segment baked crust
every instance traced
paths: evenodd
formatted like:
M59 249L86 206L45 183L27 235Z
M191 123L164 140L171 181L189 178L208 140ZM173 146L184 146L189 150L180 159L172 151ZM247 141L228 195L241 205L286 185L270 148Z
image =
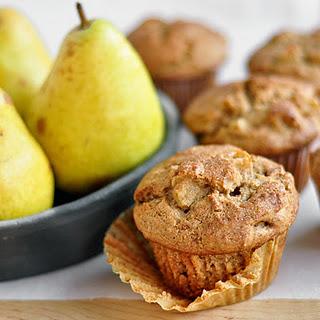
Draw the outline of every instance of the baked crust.
M179 153L158 165L146 174L136 189L134 196L135 201L134 218L137 227L148 240L169 248L183 252L200 255L215 254L222 254L246 251L260 246L269 240L286 231L293 222L295 218L298 205L298 195L294 185L293 176L289 173L284 171L283 167L265 158L251 155L237 147L212 145L213 146L196 146Z
M317 30L311 33L302 34L291 32L282 32L274 36L261 48L254 53L250 59L248 64L249 68L252 73L270 73L286 75L297 77L315 82L320 84L320 48L319 44L320 38L320 30Z
M201 144L220 144L227 143L236 145L251 153L268 156L276 155L296 150L312 141L318 134L320 126L320 108L319 99L316 89L310 84L292 79L274 76L259 76L255 75L244 81L236 82L218 87L211 87L194 99L184 114L184 122L199 138Z
M168 78L181 79L198 76L214 69L225 60L226 50L226 42L223 36L216 32L207 28L201 24L184 21L180 21L166 22L159 19L155 18L146 20L127 37L141 56L153 78Z

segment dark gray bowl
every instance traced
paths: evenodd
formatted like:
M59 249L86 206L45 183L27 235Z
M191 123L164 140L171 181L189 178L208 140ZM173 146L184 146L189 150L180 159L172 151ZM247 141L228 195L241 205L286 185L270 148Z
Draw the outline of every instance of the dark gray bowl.
M40 214L14 220L0 221L0 281L29 276L50 271L82 261L102 251L102 242L105 231L117 215L132 204L132 196L135 188L143 175L158 162L166 158L175 152L177 132L179 120L174 106L168 98L160 94L161 99L166 118L166 137L158 151L142 164L120 178L95 192L77 199L73 199L67 203L58 205ZM56 203L62 203L70 200L69 196L58 192Z

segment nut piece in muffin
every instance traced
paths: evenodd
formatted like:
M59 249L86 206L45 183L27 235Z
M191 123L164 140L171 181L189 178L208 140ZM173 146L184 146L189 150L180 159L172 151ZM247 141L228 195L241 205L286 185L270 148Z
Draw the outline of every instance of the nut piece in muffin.
M309 174L308 159L310 145L317 137L319 133L320 109L319 99L317 90L310 84L300 81L283 77L255 75L247 80L208 89L193 100L184 114L184 122L198 138L201 144L232 144L242 148L251 153L268 157L284 165L285 169L293 173L298 191L302 190L308 179Z
M131 33L129 34L128 38L142 58L157 86L166 92L177 104L182 109L189 103L191 98L213 82L213 75L224 60L226 55L226 42L223 36L216 32L200 24L186 21L178 21L168 22L156 18L146 20Z
M277 74L295 77L310 81L320 85L320 30L317 30L311 33L302 34L291 32L282 32L274 36L261 48L256 51L249 60L248 66L251 73Z
M252 252L272 239L281 238L283 243L275 253L274 263L279 263L287 231L295 219L298 206L298 197L292 175L284 170L282 166L262 157L251 155L237 147L213 145L211 146L197 146L179 153L158 165L145 175L135 191L134 219L137 227L150 244L156 260L164 279L170 287L186 297L192 298L200 295L205 290L212 290L218 281L225 281L245 268L250 263Z

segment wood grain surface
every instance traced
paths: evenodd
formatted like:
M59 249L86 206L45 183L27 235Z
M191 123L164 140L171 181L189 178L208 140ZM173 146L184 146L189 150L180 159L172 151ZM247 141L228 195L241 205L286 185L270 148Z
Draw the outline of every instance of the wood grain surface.
M267 320L275 319L279 320L286 319L298 320L320 319L320 300L289 300L285 299L277 300L252 300L237 304L204 311L189 313L166 312L156 305L151 305L139 300L95 299L91 300L52 301L0 301L0 320L96 320L104 320L113 319L117 320L164 319L173 319L226 320L269 319Z

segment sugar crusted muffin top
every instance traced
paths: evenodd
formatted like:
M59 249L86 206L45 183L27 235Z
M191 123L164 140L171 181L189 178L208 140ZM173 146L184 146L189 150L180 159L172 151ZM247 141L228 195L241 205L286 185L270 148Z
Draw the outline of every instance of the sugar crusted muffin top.
M167 160L159 164L146 174L136 189L134 196L135 202L134 217L137 227L147 239L173 249L195 254L220 254L236 252L252 249L258 247L279 234L286 232L295 219L298 203L298 196L294 183L292 175L284 170L282 166L260 156L254 156L236 147L230 146L210 145L212 146L197 146L178 153Z
M228 143L233 144L255 154L270 156L292 151L312 141L319 134L320 120L320 106L318 92L311 84L287 78L274 76L253 76L245 81L236 82L218 87L211 87L194 99L184 114L184 121L191 131L196 134L202 144L221 144Z
M283 32L274 36L261 48L256 51L249 60L248 66L252 73L273 73L297 77L320 84L320 29L307 34L302 34L291 32Z
M129 34L128 38L140 55L144 61L151 74L155 78L180 78L196 76L209 71L217 67L225 59L226 51L226 42L223 36L216 32L207 28L201 24L184 21L175 21L170 23L155 18L146 20L135 30Z

